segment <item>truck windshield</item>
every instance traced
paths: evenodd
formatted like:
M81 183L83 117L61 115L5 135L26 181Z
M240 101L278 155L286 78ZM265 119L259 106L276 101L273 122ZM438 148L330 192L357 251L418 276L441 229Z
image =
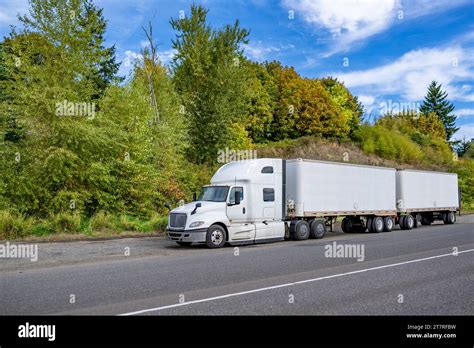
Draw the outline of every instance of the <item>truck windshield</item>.
M207 186L202 188L202 190L199 196L198 200L203 201L224 202L226 201L229 187L227 186Z

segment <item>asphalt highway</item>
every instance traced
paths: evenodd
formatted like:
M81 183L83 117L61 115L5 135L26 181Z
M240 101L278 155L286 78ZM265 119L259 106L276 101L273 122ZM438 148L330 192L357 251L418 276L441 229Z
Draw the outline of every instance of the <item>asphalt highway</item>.
M200 246L183 248L161 238L132 238L116 240L38 244L39 256L37 263L26 260L0 259L0 315L216 315L472 315L474 311L474 215L460 217L454 225L436 224L406 231L395 228L392 232L376 234L344 234L339 230L319 240L292 241L210 250ZM329 248L346 248L344 254L328 253Z

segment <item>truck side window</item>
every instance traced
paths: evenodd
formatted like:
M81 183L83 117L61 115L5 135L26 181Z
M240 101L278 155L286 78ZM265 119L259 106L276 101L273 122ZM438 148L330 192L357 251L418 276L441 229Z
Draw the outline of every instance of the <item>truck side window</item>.
M235 202L235 191L240 192L240 196L241 202L244 198L243 191L243 187L233 187L231 190L229 198L229 202L230 204L234 204Z
M273 202L274 200L274 189L272 188L264 188L263 191L263 201L266 202Z
M263 167L261 171L261 173L273 173L273 167L271 166L265 166L267 167Z

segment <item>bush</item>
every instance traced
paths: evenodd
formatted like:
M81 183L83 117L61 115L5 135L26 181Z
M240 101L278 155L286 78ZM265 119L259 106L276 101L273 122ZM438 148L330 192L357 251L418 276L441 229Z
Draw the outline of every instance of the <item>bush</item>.
M33 224L33 220L30 218L26 218L21 215L17 214L11 212L3 209L0 213L0 239L15 239L20 238L28 234Z
M116 226L115 227L114 217L111 215L103 211L101 211L97 213L90 219L90 227L91 227L93 231L100 231L115 230Z
M138 231L139 229L139 224L136 218L130 217L126 215L122 215L119 217L119 221L117 225L118 229L124 231Z
M406 135L403 134L395 130L390 130L380 126L375 126L363 125L354 133L356 140L360 143L362 148L365 152L378 155L383 158L387 159L396 160L403 162L417 162L423 159L423 153L420 147Z
M53 228L54 232L58 233L65 233L78 232L81 222L81 218L79 214L75 213L64 212L60 212L60 213L53 215L50 220Z

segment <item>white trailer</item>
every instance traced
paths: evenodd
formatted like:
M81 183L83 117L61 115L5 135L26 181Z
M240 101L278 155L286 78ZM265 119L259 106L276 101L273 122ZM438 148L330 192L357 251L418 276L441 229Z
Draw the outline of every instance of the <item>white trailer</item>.
M222 247L226 243L233 245L291 239L323 238L328 227L332 230L334 223L338 217L344 217L340 225L345 233L362 232L390 232L397 223L403 229L417 228L417 221L427 225L436 219L441 219L447 224L455 222L455 213L459 208L456 175L442 173L411 171L399 171L389 168L310 160L288 160L265 158L227 163L219 168L212 178L210 185L204 186L200 195L191 202L171 210L167 229L168 238L183 246L195 243L205 243L212 248Z
M456 214L460 207L460 199L457 174L449 173L414 170L406 170L397 170L396 176L397 198L397 209L400 214L411 215L415 218L413 220L415 228L418 223L426 225L430 224L435 220L442 220L446 223L451 224L455 222ZM405 222L400 221L402 228ZM409 225L412 223L407 221Z

